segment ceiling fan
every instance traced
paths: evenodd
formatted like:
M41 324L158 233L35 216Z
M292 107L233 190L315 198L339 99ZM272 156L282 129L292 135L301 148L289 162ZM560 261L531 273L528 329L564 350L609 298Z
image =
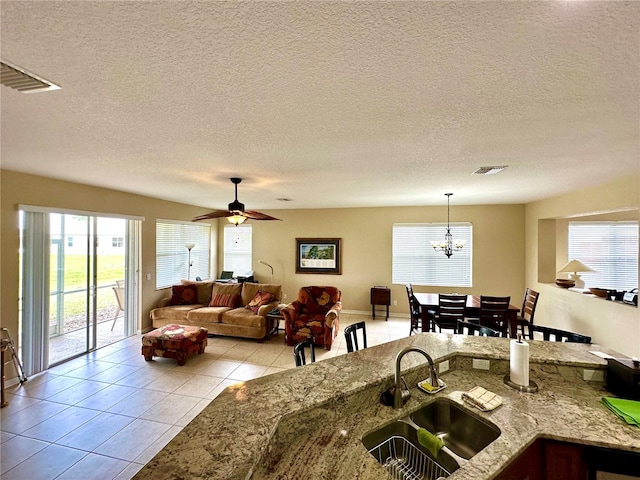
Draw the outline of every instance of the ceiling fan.
M238 185L243 179L234 177L229 179L235 186L235 200L228 205L228 210L216 210L200 216L195 217L192 221L197 221L218 218L222 218L226 217L229 222L237 226L248 219L255 220L281 220L274 217L255 211L246 211L244 204L238 201L238 193L237 195Z

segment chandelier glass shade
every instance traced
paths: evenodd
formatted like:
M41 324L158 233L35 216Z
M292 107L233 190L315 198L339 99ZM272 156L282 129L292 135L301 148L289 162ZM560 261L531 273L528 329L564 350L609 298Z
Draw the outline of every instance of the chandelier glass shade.
M447 199L447 229L444 240L430 241L431 245L436 252L441 251L449 258L453 255L453 252L462 250L466 242L465 240L454 240L450 230L450 197L454 193L446 193Z

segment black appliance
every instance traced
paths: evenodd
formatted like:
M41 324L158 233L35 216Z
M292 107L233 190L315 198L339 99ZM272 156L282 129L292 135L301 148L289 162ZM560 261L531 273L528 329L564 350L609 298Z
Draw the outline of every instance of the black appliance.
M622 398L633 399L640 400L640 361L623 358L608 358L607 375L607 390Z

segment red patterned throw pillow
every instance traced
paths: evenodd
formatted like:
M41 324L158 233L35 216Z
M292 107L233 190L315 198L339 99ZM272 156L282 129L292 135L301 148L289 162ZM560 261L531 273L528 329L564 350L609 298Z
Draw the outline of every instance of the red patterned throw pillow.
M234 294L214 294L208 306L215 307L229 307L233 308L237 306L240 299L240 295Z
M197 288L195 284L190 284L186 285L176 285L172 286L172 294L170 302L170 305L188 305L197 304Z
M257 314L260 307L269 303L275 299L274 295L268 292L258 291L250 302L244 308L251 310Z

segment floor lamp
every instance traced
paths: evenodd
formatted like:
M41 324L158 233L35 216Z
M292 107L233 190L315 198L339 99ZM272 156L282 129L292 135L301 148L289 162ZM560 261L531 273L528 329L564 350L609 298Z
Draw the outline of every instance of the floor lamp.
M188 249L188 280L190 280L190 270L192 266L191 255L191 251L195 246L195 244L191 243L184 246Z
M271 270L271 282L273 285L274 280L273 267L269 264L264 261L260 260L258 260L259 263L269 267Z

